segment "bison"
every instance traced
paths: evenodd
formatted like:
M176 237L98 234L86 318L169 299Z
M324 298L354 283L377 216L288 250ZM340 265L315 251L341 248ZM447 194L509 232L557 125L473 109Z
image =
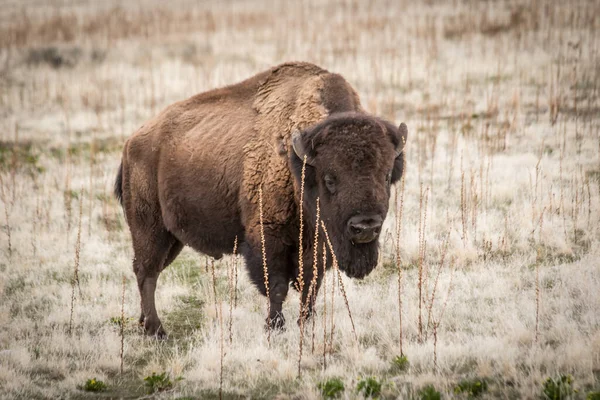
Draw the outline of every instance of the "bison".
M363 110L357 93L343 77L312 64L295 62L277 66L236 84L202 93L171 105L140 128L126 141L115 185L115 195L121 202L131 234L134 253L133 266L141 297L141 323L148 335L166 336L155 306L155 290L160 272L174 260L185 245L217 259L232 252L237 237L250 279L262 294L266 295L263 271L259 192L262 187L264 244L268 269L270 313L266 322L273 327L284 327L282 305L291 284L299 279L299 242L303 246L304 282L312 281L316 204L319 198L321 218L327 229L341 270L351 277L364 278L377 265L378 239L388 208L391 186L403 173L403 149L407 135L406 124L396 126ZM299 207L303 207L303 238L299 241ZM300 205L301 177L304 166L303 201ZM308 283L300 296L308 304ZM322 276L318 276L315 296ZM313 310L309 303L307 315Z

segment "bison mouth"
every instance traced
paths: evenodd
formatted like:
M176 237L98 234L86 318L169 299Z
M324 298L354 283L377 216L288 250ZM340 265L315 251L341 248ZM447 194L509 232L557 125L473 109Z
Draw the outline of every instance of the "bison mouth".
M374 241L378 238L378 234L366 233L360 233L355 237L351 239L352 244L357 245L370 243Z

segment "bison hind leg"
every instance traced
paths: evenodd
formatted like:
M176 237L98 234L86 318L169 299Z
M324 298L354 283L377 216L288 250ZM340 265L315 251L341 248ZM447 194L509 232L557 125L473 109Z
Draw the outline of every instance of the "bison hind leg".
M172 262L182 249L183 245L176 239L164 228L156 229L132 229L132 234L135 258L134 257L133 268L136 276L141 299L141 309L140 324L143 325L146 334L160 338L166 338L167 335L159 318L156 310L155 301L155 294L157 282L160 273L166 266Z
M171 264L181 252L184 246L180 241L176 240L171 246L169 250L166 258L161 268L161 272L163 270ZM141 309L141 314L139 318L139 322L140 326L145 327L145 319L143 300L142 298ZM142 289L140 289L140 294L142 294ZM136 272L136 276L138 275Z

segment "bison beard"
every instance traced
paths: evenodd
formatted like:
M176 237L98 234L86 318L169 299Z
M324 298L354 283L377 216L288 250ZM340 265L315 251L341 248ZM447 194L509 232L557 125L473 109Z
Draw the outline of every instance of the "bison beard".
M368 275L376 266L378 258L378 240L369 243L361 244L354 244L343 236L336 232L333 236L340 239L334 239L332 244L337 257L340 269L349 277L361 279Z
M316 198L321 200L321 217L327 228L340 269L352 278L363 278L375 268L378 257L378 235L387 211L391 184L400 179L402 172L402 153L407 133L406 125L397 126L364 112L355 91L343 77L308 63L286 63L263 72L237 84L199 94L170 106L145 124L127 140L115 185L115 195L121 202L131 234L134 253L133 266L141 298L141 321L147 334L162 337L167 336L155 307L155 291L160 273L174 260L185 245L216 258L232 252L234 240L239 239L239 251L244 257L248 274L261 293L267 294L263 273L261 229L264 228L264 242L268 269L270 314L266 320L274 327L282 327L285 320L281 312L290 284L298 280L299 208L303 208L304 230L302 239L304 266L302 302L306 302L312 276ZM300 204L301 171L303 156L307 156L304 204ZM263 207L259 208L259 187L263 192ZM322 278L320 273L317 277L317 292ZM328 257L327 268L331 267L332 257ZM317 251L320 261L322 248Z

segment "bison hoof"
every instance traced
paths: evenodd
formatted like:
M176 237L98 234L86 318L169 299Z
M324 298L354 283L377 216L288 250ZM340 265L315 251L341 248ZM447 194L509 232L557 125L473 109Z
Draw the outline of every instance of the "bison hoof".
M157 339L166 339L168 335L165 330L164 330L160 321L152 321L147 318L144 322L144 328L146 335L154 337Z
M266 322L265 329L276 330L284 330L285 326L285 319L283 315L283 314L278 312L266 319Z
M316 313L317 312L308 310L305 313L303 316L303 321L302 321L300 316L297 320L298 327L299 326L300 326L302 322L306 323L309 319L315 316Z

